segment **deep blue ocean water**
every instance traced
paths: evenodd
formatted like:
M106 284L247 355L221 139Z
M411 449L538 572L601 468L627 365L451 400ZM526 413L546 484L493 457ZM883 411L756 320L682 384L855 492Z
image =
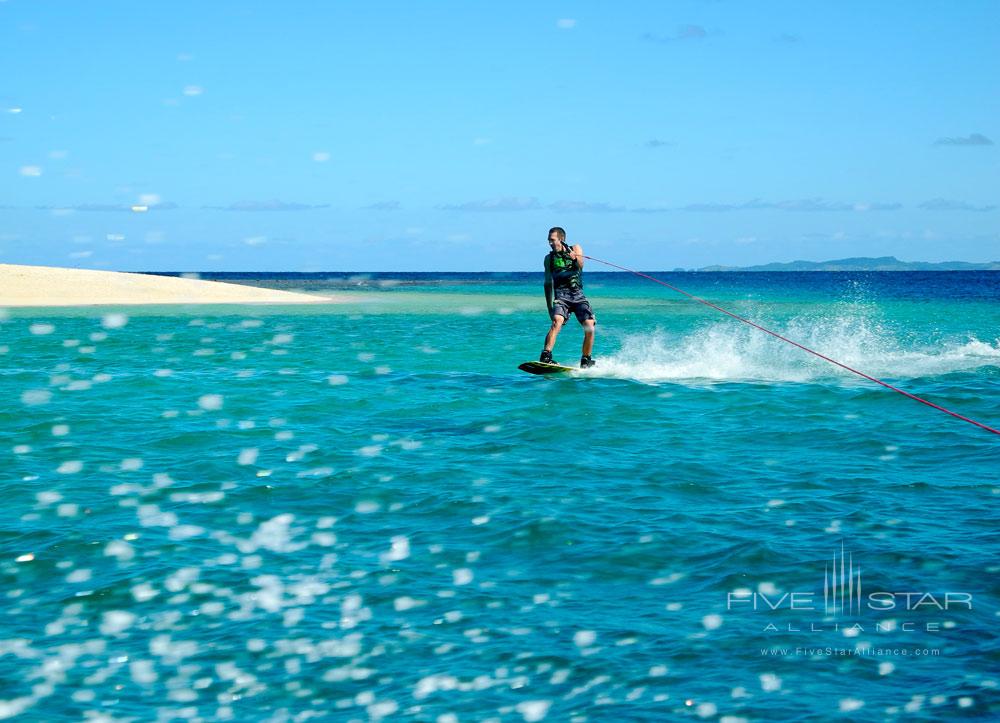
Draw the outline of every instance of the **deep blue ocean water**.
M515 368L539 353L548 324L538 274L424 274L202 275L242 283L341 294L348 302L334 305L12 309L0 314L0 491L7 502L0 510L0 716L39 720L429 720L864 720L997 719L1000 715L1000 641L996 635L1000 589L1000 437L872 384L657 285L627 275L587 273L586 289L599 319L595 370L556 378L531 377ZM668 273L656 275L869 374L993 427L1000 426L1000 276L993 272L811 273ZM556 359L575 364L582 334L573 321L558 340Z

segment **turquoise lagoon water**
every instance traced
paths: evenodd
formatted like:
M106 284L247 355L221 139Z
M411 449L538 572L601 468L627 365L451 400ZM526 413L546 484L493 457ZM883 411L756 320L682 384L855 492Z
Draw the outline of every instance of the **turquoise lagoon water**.
M1000 438L858 378L669 291L626 275L590 273L586 287L598 316L597 369L561 378L530 377L515 366L537 356L547 324L538 275L243 276L235 282L346 294L348 303L310 307L153 307L8 310L0 322L0 489L6 502L0 510L0 717L46 720L610 720L995 720L1000 714L1000 646L997 631ZM992 426L1000 425L1000 277L987 272L868 274L666 274L662 277L842 361ZM575 363L582 334L574 321L560 337L555 358Z

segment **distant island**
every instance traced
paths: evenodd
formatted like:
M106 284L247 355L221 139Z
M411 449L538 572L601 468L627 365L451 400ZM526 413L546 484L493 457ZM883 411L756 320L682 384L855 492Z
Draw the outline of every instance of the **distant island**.
M753 272L790 271L941 271L964 270L1000 270L1000 261L978 263L951 261L934 263L930 262L904 262L892 256L883 257L857 257L817 262L805 261L779 262L743 267L715 265L701 268L696 270L707 272L723 272L730 271Z

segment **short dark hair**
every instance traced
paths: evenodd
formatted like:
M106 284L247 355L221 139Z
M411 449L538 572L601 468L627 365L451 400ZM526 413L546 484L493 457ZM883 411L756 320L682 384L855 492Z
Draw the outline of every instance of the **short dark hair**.
M560 227L554 227L549 230L548 235L551 235L552 233L556 233L560 242L565 241L566 237L566 233L564 229Z

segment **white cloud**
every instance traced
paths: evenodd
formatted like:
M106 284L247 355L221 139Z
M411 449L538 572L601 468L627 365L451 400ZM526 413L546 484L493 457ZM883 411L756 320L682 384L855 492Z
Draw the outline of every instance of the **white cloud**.
M804 198L773 202L755 199L740 204L710 202L706 203L694 203L683 206L678 210L698 212L725 212L749 210L776 210L796 212L832 212L855 211L859 212L876 211L894 211L902 208L902 204L895 202L859 202L851 203L836 201L830 201L820 198Z
M917 208L933 211L962 211L985 212L996 210L997 205L976 205L965 201L940 198L936 198L920 203Z
M510 211L521 211L539 209L541 205L536 197L503 197L491 199L439 206L442 210L486 212L495 211L503 212Z
M556 25L559 29L567 30L572 29L576 26L576 20L568 18L564 18L557 20Z
M945 137L937 139L933 144L939 146L991 146L995 144L991 139L980 133L973 133L967 136L951 137Z
M312 154L312 160L316 162L326 162L330 160L331 156L330 152L322 151L318 151Z
M174 210L178 208L177 204L170 202L163 203L159 201L159 197L154 194L147 194L140 197L140 200L132 204L85 203L72 206L62 206L58 207L46 206L37 206L38 210L47 210L57 215L66 215L77 211L86 212L130 212L154 210L159 211ZM155 198L156 202L151 201Z
M400 202L395 200L391 200L387 201L383 201L374 203L364 207L366 210L389 211L399 210L401 206Z
M183 93L186 96L198 96L203 94L204 90L201 86L193 85L184 86Z
M273 211L299 211L328 208L330 204L325 204L313 205L295 202L286 202L275 199L262 201L241 201L232 203L227 206L202 206L206 209L232 211L260 212Z
M574 200L560 200L548 205L548 208L558 212L614 212L625 211L624 207L616 206L606 202L593 202Z
M40 166L32 165L28 165L26 166L22 166L19 171L22 176L29 177L38 177L42 175L42 169Z

